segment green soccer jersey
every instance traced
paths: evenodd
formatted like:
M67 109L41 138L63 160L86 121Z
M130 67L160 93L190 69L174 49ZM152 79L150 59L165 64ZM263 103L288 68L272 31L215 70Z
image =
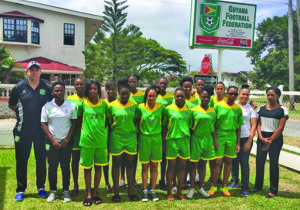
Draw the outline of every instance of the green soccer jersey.
M78 116L83 116L81 133L79 146L87 148L103 148L107 147L107 130L105 127L105 119L109 116L108 109L106 102L101 99L99 99L97 104L92 103L87 99L86 98L78 108Z
M185 104L182 108L176 107L178 106L174 103L166 107L165 114L165 119L163 124L167 126L168 130L166 138L166 140L170 139L174 139L190 137L191 118L192 116L191 111Z
M108 109L110 114L109 123L111 126L111 131L120 136L120 138L131 138L134 132L135 135L137 132L136 124L138 116L138 107L137 103L131 100L130 99L126 105L121 104L119 101L120 100L116 100L109 104Z
M209 106L211 106L213 108L215 104L219 103L220 102L228 100L227 99L227 98L225 95L222 100L219 101L217 97L218 96L211 96L211 101L210 99Z
M155 106L151 110L146 102L146 106L144 103L139 105L140 128L140 132L143 134L148 135L152 135L161 134L162 119L163 117L165 107L160 103L155 103Z
M173 103L174 97L174 96L167 92L166 93L166 94L162 96L162 95L159 94L156 100L157 103L160 103L164 105L165 106L167 106Z
M192 108L199 104L198 99L194 96L196 95L191 95L189 99L186 99L186 105L190 108Z
M78 109L78 105L79 107L82 103L82 102L85 98L86 97L81 98L76 94L72 95L67 97L67 101L69 101L73 103L75 105L76 109L77 111ZM80 138L81 127L82 126L78 124L80 123L76 123L76 125L73 135L75 149L78 146Z
M240 106L235 103L231 106L230 106L224 101L222 101L214 105L214 107L217 117L216 126L216 130L219 131L233 131L237 129L242 125L243 125L243 119L242 110Z
M200 136L206 135L210 133L214 132L214 126L216 119L216 114L213 108L210 107L206 110L205 110L199 105L197 106L195 106L192 110L192 123L193 135Z
M212 95L208 104L208 106L212 107L213 109L214 105L213 97ZM195 96L197 98L198 102L198 104L201 104L201 99L198 93L196 93Z
M137 90L137 92L133 94L134 93L130 93L130 97L129 99L136 102L138 104L144 103L144 95L145 93L143 91L139 90Z

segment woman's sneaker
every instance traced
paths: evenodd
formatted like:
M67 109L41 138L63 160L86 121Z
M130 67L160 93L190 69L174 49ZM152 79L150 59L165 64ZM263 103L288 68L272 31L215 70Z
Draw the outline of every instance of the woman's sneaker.
M187 194L186 197L189 199L193 199L194 194L195 190L194 188L191 188Z
M67 202L71 202L72 200L68 190L64 190L66 191L63 191L63 197L65 204Z
M198 194L201 195L206 198L210 197L210 194L205 191L203 187L200 187L202 188L198 190Z
M54 202L57 197L56 193L58 192L54 190L51 190L49 195L47 199L47 202L50 203Z
M150 192L152 199L152 201L156 201L155 202L159 201L159 199L155 192L156 191L151 191L151 194Z

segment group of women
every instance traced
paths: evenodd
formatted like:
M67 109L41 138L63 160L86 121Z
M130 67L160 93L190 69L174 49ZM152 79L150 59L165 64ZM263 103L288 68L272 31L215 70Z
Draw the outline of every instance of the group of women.
M56 129L51 129L51 123L56 121L52 119L44 120L43 129L47 136L51 148L58 151L56 159L63 158L63 153L61 149L67 147L68 143L73 145L72 158L72 169L74 185L71 195L76 197L79 193L78 176L78 162L84 169L84 174L87 196L82 205L88 206L103 203L98 193L102 167L104 172L106 191L115 193L112 197L112 202L120 202L119 188L124 186L125 178L123 174L120 182L120 171L126 171L128 186L128 196L133 201L138 201L139 197L133 191L134 186L138 187L135 177L138 155L142 168L142 184L143 188L142 201L148 201L148 195L154 201L160 200L155 192L158 174L158 163L161 163L161 178L159 182L160 187L167 190L167 198L170 202L175 199L172 192L176 185L176 192L175 197L181 200L192 199L195 192L195 183L197 169L199 178L198 193L204 197L211 197L217 190L217 184L222 183L220 190L226 197L231 195L227 186L228 180L232 169L232 182L228 187L236 187L238 183L238 167L240 162L242 169L242 186L241 195L248 196L249 170L248 161L254 135L257 127L258 134L257 149L256 180L254 192L262 191L265 159L268 152L270 156L270 173L271 187L267 197L273 197L277 194L278 186L278 159L282 143L282 132L286 121L288 117L286 109L277 102L281 94L277 88L271 87L267 89L267 98L269 102L260 108L257 118L255 109L248 103L250 91L248 87L244 85L239 92L237 87L230 85L225 96L225 85L220 81L216 86L216 97L212 87L206 86L204 80L197 80L195 85L197 92L192 91L193 81L190 77L184 77L180 82L180 87L174 90L174 96L165 91L169 83L166 78L160 78L157 85L149 87L143 92L137 89L138 75L133 74L119 80L117 85L112 81L107 82L106 86L107 98L102 101L101 86L97 81L88 81L85 85L84 78L76 78L74 85L77 93L63 101L64 85L59 82L53 84L53 103L60 107L70 102L74 105L68 111L62 110L70 122L64 123L65 135L60 142L54 140ZM210 180L213 184L208 192L203 189L207 159L210 163ZM51 181L48 202L54 202L56 195L56 176ZM64 193L68 191L69 185L70 171L63 170ZM108 172L109 154L112 159L112 170L113 190L109 183ZM190 188L185 198L182 192L187 175L190 177ZM49 170L49 174L57 174L58 161L61 165L65 161L57 160ZM43 109L44 115L49 117L54 110L48 109ZM91 187L93 166L95 170L93 188ZM150 192L148 192L148 175L150 167ZM75 109L78 118L76 123L73 113ZM70 162L71 156L69 152L66 158ZM223 168L223 180L220 179ZM59 116L54 116L57 122ZM66 203L72 199L65 199Z

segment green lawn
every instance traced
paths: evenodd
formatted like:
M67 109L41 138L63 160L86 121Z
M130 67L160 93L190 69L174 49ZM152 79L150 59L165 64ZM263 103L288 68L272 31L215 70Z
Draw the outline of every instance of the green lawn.
M121 195L122 199L122 203L111 203L112 194L107 194L104 189L104 182L102 177L99 193L104 203L99 206L94 205L90 208L119 209L199 209L213 209L217 208L222 209L282 209L300 209L300 174L280 166L280 189L277 197L272 199L268 199L263 196L268 192L269 181L268 176L268 164L266 164L265 181L265 188L261 193L250 196L246 198L240 196L240 190L236 189L232 190L232 197L228 198L222 196L220 192L217 192L214 198L206 199L196 195L193 200L185 201L176 200L172 202L166 201L166 192L157 189L160 201L156 202L149 201L148 203L138 202L130 202L126 195L126 191L122 191ZM54 203L47 204L46 199L37 198L35 183L35 173L34 154L32 153L29 161L28 172L28 187L25 196L24 202L15 202L14 199L16 183L14 149L0 148L0 209L65 209L78 208L87 209L81 204L85 196L83 170L80 171L80 195L70 203L64 204L61 198L57 199ZM254 188L253 187L255 176L255 160L252 156L250 160L251 164L250 189ZM137 179L141 182L140 172L141 168L139 163ZM59 171L58 188L61 188L61 176ZM134 191L139 195L143 192L140 188ZM205 183L205 188L207 189L211 186ZM49 189L47 180L46 188ZM57 194L61 195L61 190ZM70 190L73 187L71 183ZM186 194L187 190L182 193Z

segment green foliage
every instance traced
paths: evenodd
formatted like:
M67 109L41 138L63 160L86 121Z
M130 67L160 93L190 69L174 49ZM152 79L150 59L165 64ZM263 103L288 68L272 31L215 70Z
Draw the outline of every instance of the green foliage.
M127 14L124 10L129 6L124 5L126 1L111 0L106 2L104 15L105 22L97 32L93 40L94 43L90 43L84 52L86 60L86 68L85 75L88 77L94 77L101 82L106 77L110 79L116 79L122 76L126 76L130 73L135 73L139 75L142 80L147 79L150 84L151 84L158 78L165 74L182 73L186 72L186 64L181 55L174 51L163 48L158 42L152 39L147 39L143 37L139 27L134 25L130 25L123 27L126 21Z
M1 47L3 48L0 48L0 68L1 80L4 80L5 80L12 69L15 65L15 62L8 50L5 49L5 47ZM2 82L4 81L0 81Z
M257 40L255 40L253 45L253 49L248 52L247 56L251 58L251 63L254 64L254 69L256 73L250 76L251 80L256 86L259 90L264 88L267 83L273 86L284 85L284 89L289 89L289 71L288 40L288 16L284 15L283 17L278 17L268 18L259 24L257 28ZM294 77L295 81L295 89L300 91L300 82L299 78L300 72L299 44L297 22L296 15L294 15L294 49L295 63L294 65L295 73Z

